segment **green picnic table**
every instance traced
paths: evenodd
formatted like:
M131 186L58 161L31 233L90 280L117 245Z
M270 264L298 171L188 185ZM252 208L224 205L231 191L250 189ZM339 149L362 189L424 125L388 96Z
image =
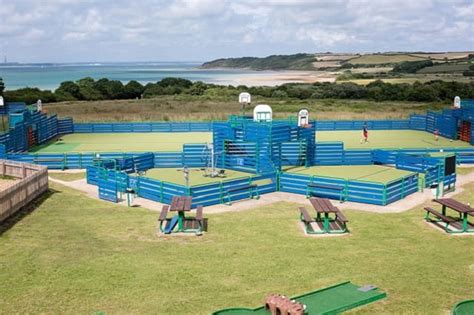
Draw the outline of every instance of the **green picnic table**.
M178 232L183 232L184 230L185 212L191 211L192 197L190 196L174 196L172 199L172 203L171 203L169 211L174 211L178 212Z
M448 208L454 211L459 213L459 217L461 221L461 226L458 232L466 233L470 233L474 232L474 224L470 223L468 218L470 216L474 217L474 209L470 205L464 204L454 199L450 198L444 198L440 199L434 199L433 201L441 205L442 205L442 215L446 217L446 213Z
M326 198L320 198L314 197L309 199L311 204L316 212L316 222L322 222L322 233L347 233L347 224L348 220L340 210L332 204L330 200ZM335 218L331 218L331 214L333 214Z

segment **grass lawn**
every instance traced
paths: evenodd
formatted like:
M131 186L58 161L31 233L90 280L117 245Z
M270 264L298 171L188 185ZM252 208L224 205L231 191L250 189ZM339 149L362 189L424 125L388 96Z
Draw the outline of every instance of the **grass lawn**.
M2 313L93 313L101 310L106 313L173 314L208 314L214 310L234 306L260 306L267 293L280 292L291 296L347 280L357 284L375 284L389 294L388 298L355 311L355 313L390 314L410 313L415 314L443 314L460 300L474 297L474 237L453 237L425 225L421 206L404 213L392 214L378 214L351 210L345 211L350 223L351 235L346 237L322 238L304 237L298 223L297 204L280 203L259 207L252 210L209 215L209 232L201 237L155 237L157 213L139 208L129 208L91 199L80 193L51 182L53 193L39 204L35 211L25 216L0 236L0 307ZM474 204L473 183L459 197Z
M457 167L456 170L457 175L464 175L474 172L474 166L470 166L468 167Z
M225 170L225 177L217 177L213 178L204 176L204 172L199 168L190 168L189 177L189 185L198 185L218 182L240 178L254 176L254 174L246 173L233 170ZM147 177L177 184L181 185L185 185L184 174L183 176L182 168L156 168L147 170L145 177Z
M342 178L348 180L359 180L382 183L388 183L414 173L389 167L374 165L359 165L355 166L343 165L339 166L313 166L308 168L304 167L291 168L287 169L289 173L295 173L307 175L314 175L318 176Z
M78 180L83 179L86 177L86 172L76 172L72 173L64 172L58 173L60 172L50 172L49 171L48 176L53 178L56 179L64 181L74 181Z
M212 134L208 132L187 132L183 133L177 132L175 133L85 133L70 134L61 136L62 141L52 141L44 145L39 146L31 152L40 153L84 152L121 152L174 151L182 151L182 145L185 143L201 143L212 142Z
M353 130L349 131L320 131L316 132L316 141L343 141L346 149L359 149L382 148L430 148L461 147L472 147L469 143L461 141L451 141L446 138L440 137L438 141L435 141L434 136L430 133L422 131L410 130L369 130L369 143L361 143L362 135L362 130Z

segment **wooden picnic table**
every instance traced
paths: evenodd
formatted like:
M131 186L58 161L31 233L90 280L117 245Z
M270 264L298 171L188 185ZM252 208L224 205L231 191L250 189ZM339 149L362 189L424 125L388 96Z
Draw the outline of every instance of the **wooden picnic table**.
M333 206L330 200L326 198L318 198L314 197L310 198L310 202L317 214L316 221L321 221L321 214L324 215L322 220L323 222L323 230L328 233L330 233L330 219L329 214L336 214L336 219L340 216L340 221L345 223L347 220L337 207Z
M169 211L177 211L178 213L178 231L181 232L184 230L185 212L190 211L191 211L192 197L190 196L173 196Z
M172 198L172 202L170 206L170 211L179 211L177 212L189 211L191 210L192 198L191 196L175 196Z
M474 208L473 208L466 204L464 204L454 199L450 198L443 198L441 199L433 199L433 201L437 203L442 205L442 215L446 217L446 209L449 208L459 213L460 217L462 220L462 232L468 232L469 228L468 215L474 216Z

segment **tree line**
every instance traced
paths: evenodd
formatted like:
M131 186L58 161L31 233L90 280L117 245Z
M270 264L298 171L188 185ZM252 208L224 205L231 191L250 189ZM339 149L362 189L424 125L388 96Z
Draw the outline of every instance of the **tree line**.
M474 98L474 81L466 83L462 82L451 82L436 80L423 83L417 82L410 84L406 83L398 84L386 83L380 80L374 81L367 85L359 85L351 82L337 83L314 83L310 84L290 83L272 87L265 86L257 87L249 87L242 85L236 87L211 84L199 81L195 82L180 78L165 78L155 83L150 83L143 85L136 81L130 81L125 84L116 80L110 80L105 78L97 80L87 77L74 82L70 81L62 82L55 91L43 90L36 88L25 88L9 91L3 91L4 85L0 81L0 90L6 100L11 102L18 101L33 103L40 99L45 103L65 101L84 101L147 98L163 95L189 95L206 97L210 99L221 97L236 97L241 91L246 91L252 94L269 98L283 99L287 98L306 99L369 99L379 101L413 101L418 102L451 101L456 94L462 98Z

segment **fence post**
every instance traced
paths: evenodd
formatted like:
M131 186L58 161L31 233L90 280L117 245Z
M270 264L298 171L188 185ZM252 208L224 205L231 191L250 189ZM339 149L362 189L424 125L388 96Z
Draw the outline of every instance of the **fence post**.
M383 201L383 205L386 205L387 203L387 187L385 183L384 185L383 198L382 203Z
M26 169L24 164L21 164L21 169L22 179L26 177Z
M220 181L219 184L220 195L221 203L224 203L223 188L222 181Z

